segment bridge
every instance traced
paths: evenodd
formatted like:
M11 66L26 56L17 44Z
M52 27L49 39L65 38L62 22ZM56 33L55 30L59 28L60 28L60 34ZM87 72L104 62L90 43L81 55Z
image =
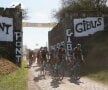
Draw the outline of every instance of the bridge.
M56 22L46 23L32 23L28 22L24 22L22 23L23 27L38 27L43 28L41 27L47 28L51 28L57 25L57 23Z

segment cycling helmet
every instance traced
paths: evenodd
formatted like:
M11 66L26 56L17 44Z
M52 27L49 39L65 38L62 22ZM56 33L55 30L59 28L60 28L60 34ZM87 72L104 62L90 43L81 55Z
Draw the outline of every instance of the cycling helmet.
M81 49L81 43L80 45L78 42L77 47L80 47Z

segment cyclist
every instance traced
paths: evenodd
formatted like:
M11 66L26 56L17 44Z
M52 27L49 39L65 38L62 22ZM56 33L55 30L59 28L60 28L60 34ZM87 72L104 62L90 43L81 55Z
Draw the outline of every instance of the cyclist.
M63 46L61 45L57 52L58 56L57 60L58 58L58 61L56 63L57 66L56 67L57 72L56 72L58 76L56 77L60 80L63 80L65 72L64 73L65 67L65 50Z
M80 71L80 67L82 60L84 62L82 51L81 46L82 45L78 43L74 49L73 50L73 56L72 54L73 58L73 62L74 66L73 67L76 71L75 70L76 74L75 72L76 77L75 75L76 79L77 79L81 78L79 76Z
M58 63L61 63L64 58L65 60L65 50L63 46L61 45L59 49L58 50L58 60L59 58Z
M28 65L30 68L33 62L33 51L29 49L28 54L28 63L29 63Z
M47 56L48 52L46 47L43 47L41 51L41 66L42 64L41 68L44 74L45 74L46 66L47 60ZM42 72L41 71L41 73L42 73Z
M47 56L48 54L47 47L43 47L41 51L41 56L43 62L43 59L46 63L47 61Z

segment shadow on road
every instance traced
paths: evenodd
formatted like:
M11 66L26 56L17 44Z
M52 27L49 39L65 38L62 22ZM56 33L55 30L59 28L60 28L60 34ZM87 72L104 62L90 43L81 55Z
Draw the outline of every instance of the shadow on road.
M35 70L36 72L41 70L41 68L38 68Z
M51 82L51 86L54 88L58 88L60 83L59 80L53 79Z
M35 65L36 66L31 66L34 67L39 67Z
M76 80L72 78L71 78L69 79L70 83L75 83L73 84L80 85L82 83L84 83L79 80Z
M34 77L33 81L34 80L35 82L39 82L37 81L41 80L45 79L45 76L43 75L38 75L38 77Z

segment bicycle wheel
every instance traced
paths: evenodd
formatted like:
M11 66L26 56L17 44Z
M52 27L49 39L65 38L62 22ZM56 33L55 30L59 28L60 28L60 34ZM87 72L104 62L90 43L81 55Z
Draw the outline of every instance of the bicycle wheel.
M73 81L74 80L76 79L76 65L75 65L71 66L71 68L70 73L71 71L70 76Z
M63 80L64 76L64 70L65 72L64 67L64 66L61 62L61 65L59 65L58 70L58 78L60 81Z
M42 62L41 71L41 75L44 75L45 77L46 73L46 70L45 61Z
M63 80L64 76L64 70L62 70L60 71L58 76L60 81Z
M53 79L56 79L58 74L57 65L56 63L53 67L52 71L52 75Z
M76 71L76 79L79 80L80 78L80 66L81 65L77 64Z

